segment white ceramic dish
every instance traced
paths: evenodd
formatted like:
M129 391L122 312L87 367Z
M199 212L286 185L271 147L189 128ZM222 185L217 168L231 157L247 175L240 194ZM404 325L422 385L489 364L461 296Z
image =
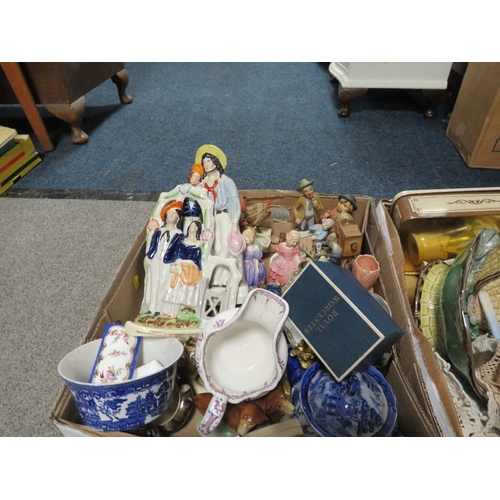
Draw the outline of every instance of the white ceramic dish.
M196 349L196 361L198 372L206 387L214 396L199 427L201 435L208 435L219 425L228 403L238 403L247 399L255 399L275 388L282 376L286 367L287 347L282 328L290 310L286 301L273 293L263 289L253 289L239 309L228 311L217 315L206 326L198 338Z

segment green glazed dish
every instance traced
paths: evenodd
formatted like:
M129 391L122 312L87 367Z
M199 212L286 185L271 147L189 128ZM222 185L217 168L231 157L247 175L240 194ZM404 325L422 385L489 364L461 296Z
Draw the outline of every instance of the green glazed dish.
M456 258L450 267L443 286L442 307L443 329L445 333L446 352L452 364L483 399L487 398L485 392L477 382L473 360L472 341L487 330L477 294L481 290L488 290L491 296L499 296L497 290L500 285L500 235L496 230L486 229L481 231L473 241Z

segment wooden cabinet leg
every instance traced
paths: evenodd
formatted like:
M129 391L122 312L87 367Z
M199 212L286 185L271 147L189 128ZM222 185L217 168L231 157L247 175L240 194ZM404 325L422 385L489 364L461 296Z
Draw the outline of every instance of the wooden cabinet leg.
M422 89L422 92L428 100L428 104L425 111L424 116L427 118L434 118L437 116L437 112L436 108L446 100L448 95L448 89Z
M4 72L32 128L44 151L48 152L54 150L54 146L49 136L40 114L20 66L18 62L2 62L0 65Z
M56 117L68 123L71 129L71 139L74 144L83 144L88 142L88 136L81 128L81 123L85 108L86 102L85 97L82 96L71 104L50 104L45 105L46 109Z
M134 100L130 95L126 93L126 89L128 85L129 81L129 75L127 70L123 69L117 73L111 78L114 84L117 86L120 102L124 104L129 104Z
M341 117L348 117L350 114L350 101L355 98L363 95L367 92L367 88L357 88L353 89L345 88L339 83L338 91L338 95L340 102L341 106L337 114Z

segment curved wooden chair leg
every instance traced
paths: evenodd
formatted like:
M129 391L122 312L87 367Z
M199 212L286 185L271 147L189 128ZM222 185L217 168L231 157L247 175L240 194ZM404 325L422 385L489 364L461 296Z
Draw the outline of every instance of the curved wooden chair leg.
M437 112L436 108L445 101L448 95L448 89L422 89L422 93L428 100L428 104L425 110L424 116L427 118L434 118L437 116Z
M81 128L81 123L86 105L86 101L84 95L70 104L49 104L45 105L46 109L55 116L69 124L71 131L71 139L74 144L84 144L88 142L88 136Z
M367 92L367 88L357 88L353 89L345 88L339 83L338 91L338 95L341 105L341 106L337 114L341 117L348 117L350 114L350 104L351 100L355 98L363 95Z
M127 70L123 69L117 73L111 78L114 84L117 86L120 102L124 104L129 104L134 100L126 91L129 81L129 75Z

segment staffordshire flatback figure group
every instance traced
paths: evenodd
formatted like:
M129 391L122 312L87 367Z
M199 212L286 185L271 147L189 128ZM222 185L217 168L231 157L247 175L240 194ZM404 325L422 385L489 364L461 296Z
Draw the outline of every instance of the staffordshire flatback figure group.
M268 288L278 290L287 285L302 262L309 258L327 257L330 262L341 265L342 255L339 226L354 224L352 214L357 208L356 199L350 195L340 195L336 207L325 209L323 199L314 191L314 181L303 178L298 184L297 191L300 195L288 210L293 229L280 233L272 233L272 226L260 227L272 212L269 200L247 203L246 198L241 197L233 180L226 174L227 160L225 153L215 145L205 144L197 150L187 178L187 182L161 194L147 227L144 288L144 294L140 312L134 323L152 329L158 328L196 330L207 319L223 311L241 305L252 288ZM307 237L313 246L306 253L303 243Z

